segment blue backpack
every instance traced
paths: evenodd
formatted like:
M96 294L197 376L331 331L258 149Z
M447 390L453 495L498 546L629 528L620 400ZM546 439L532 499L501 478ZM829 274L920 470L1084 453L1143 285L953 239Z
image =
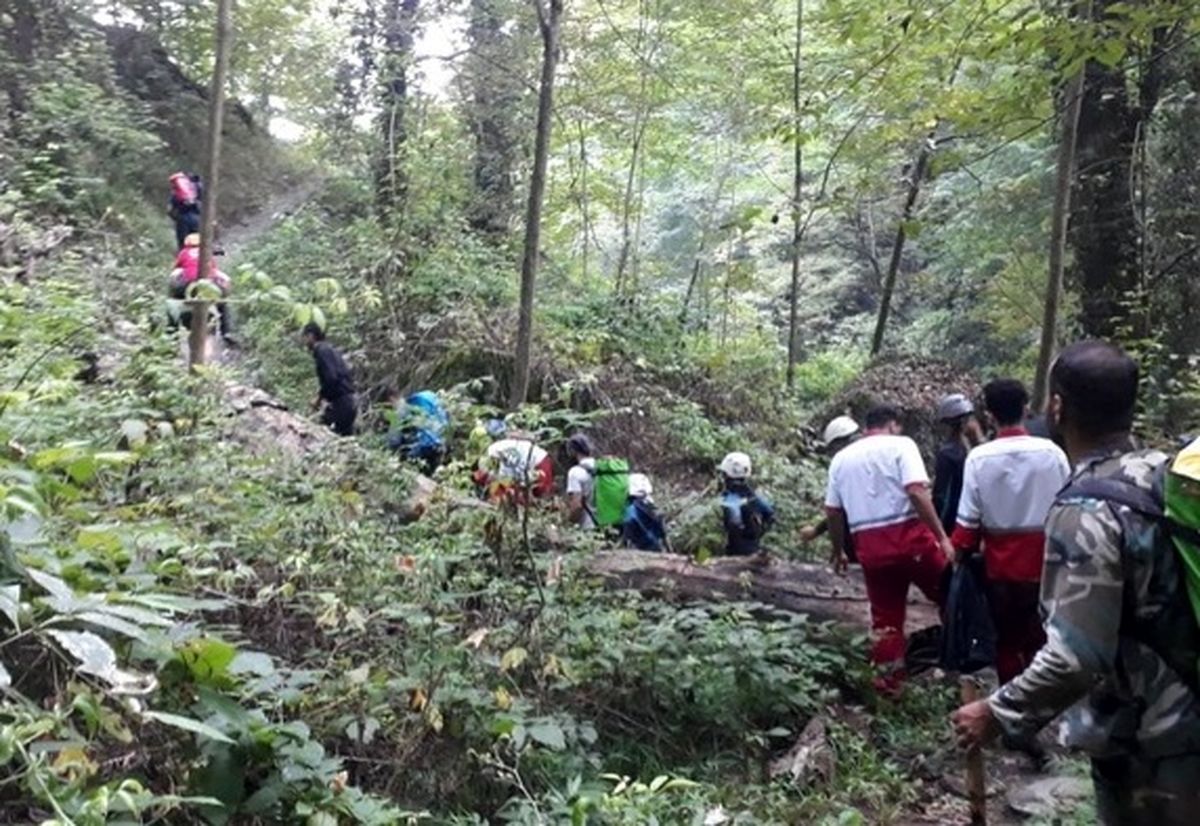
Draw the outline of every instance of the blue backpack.
M622 524L622 533L623 543L628 547L644 551L663 551L666 543L666 532L664 523L654 506L643 498L631 498L626 507Z

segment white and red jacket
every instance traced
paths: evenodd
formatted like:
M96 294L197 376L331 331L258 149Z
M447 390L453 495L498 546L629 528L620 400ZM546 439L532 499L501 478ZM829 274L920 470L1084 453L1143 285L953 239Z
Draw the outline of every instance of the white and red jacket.
M1015 582L1039 582L1044 554L1044 524L1049 509L1068 478L1071 469L1064 452L1050 440L1031 436L1021 427L1000 429L995 440L973 449L966 458L962 494L952 541L957 548L968 549L982 546L988 577L993 580Z
M928 486L929 478L917 445L911 438L869 431L865 436L838 452L831 463L825 505L828 510L844 512L854 543L855 552L860 563L865 566L885 564L913 557L936 547L936 539L928 527L921 522L909 497L909 490L914 486Z

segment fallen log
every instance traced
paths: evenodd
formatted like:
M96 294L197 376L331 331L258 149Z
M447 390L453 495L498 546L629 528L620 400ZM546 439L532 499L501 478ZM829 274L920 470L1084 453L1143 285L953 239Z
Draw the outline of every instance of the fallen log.
M761 603L783 610L866 630L870 625L869 607L860 569L856 567L845 575L834 574L828 566L757 557L725 557L698 564L687 556L629 551L596 552L584 562L586 571L603 579L610 587L636 590L646 594L700 600L743 600ZM914 589L909 601L906 630L910 631L938 624L938 613L934 605L920 597Z

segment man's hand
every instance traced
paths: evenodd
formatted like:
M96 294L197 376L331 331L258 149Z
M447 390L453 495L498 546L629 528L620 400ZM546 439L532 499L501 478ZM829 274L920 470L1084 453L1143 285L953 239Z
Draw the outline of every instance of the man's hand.
M836 574L845 574L848 568L848 559L845 553L835 548L831 551L830 562L833 569Z
M959 747L970 750L981 747L994 738L1001 732L988 703L982 699L961 707L951 714L951 720Z
M815 525L806 525L800 529L799 534L800 541L805 544L812 542L820 533L819 528Z
M949 537L943 536L941 540L939 540L939 546L948 563L954 563L956 560L956 550Z
M320 409L321 403L321 398L318 394L313 400L310 406L312 411L316 411Z

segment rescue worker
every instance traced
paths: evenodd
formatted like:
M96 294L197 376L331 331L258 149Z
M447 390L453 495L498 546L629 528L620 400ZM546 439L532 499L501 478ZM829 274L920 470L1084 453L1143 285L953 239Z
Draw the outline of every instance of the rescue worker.
M880 672L875 686L885 693L898 693L906 675L904 669L906 607L910 585L915 585L931 600L940 604L942 575L954 551L930 497L928 476L915 441L901 435L900 412L890 405L879 405L867 413L864 436L840 451L831 462L825 503L836 566L845 566L845 537L848 527L863 572L871 613L873 643L870 657Z
M1037 610L1044 544L1043 526L1051 505L1070 474L1065 453L1050 440L1029 435L1024 425L1029 394L1019 380L997 379L983 387L986 410L996 427L996 439L971 450L966 459L961 499L952 540L959 555L982 549L986 573L988 602L996 635L996 670L1002 684L1023 671L1045 640Z
M357 414L357 401L352 375L341 353L325 340L325 332L319 324L310 321L303 327L302 336L305 345L313 355L320 390L312 403L312 410L322 410L322 423L341 436L352 436L354 431L354 424Z
M1169 459L1163 452L1136 449L1131 436L1140 374L1136 363L1115 345L1089 340L1064 349L1052 367L1048 421L1075 468L1067 487L1052 506L1045 526L1046 546L1041 595L1047 640L1030 665L989 697L958 709L951 717L961 746L974 749L1000 733L1027 739L1066 711L1062 735L1067 745L1090 754L1098 821L1107 826L1183 826L1194 823L1200 808L1200 710L1193 659L1190 670L1167 662L1174 652L1197 652L1197 623L1189 608L1179 557L1163 543L1162 523L1126 505L1085 493L1071 494L1072 486L1114 486L1148 492ZM1183 611L1167 610L1182 603Z

